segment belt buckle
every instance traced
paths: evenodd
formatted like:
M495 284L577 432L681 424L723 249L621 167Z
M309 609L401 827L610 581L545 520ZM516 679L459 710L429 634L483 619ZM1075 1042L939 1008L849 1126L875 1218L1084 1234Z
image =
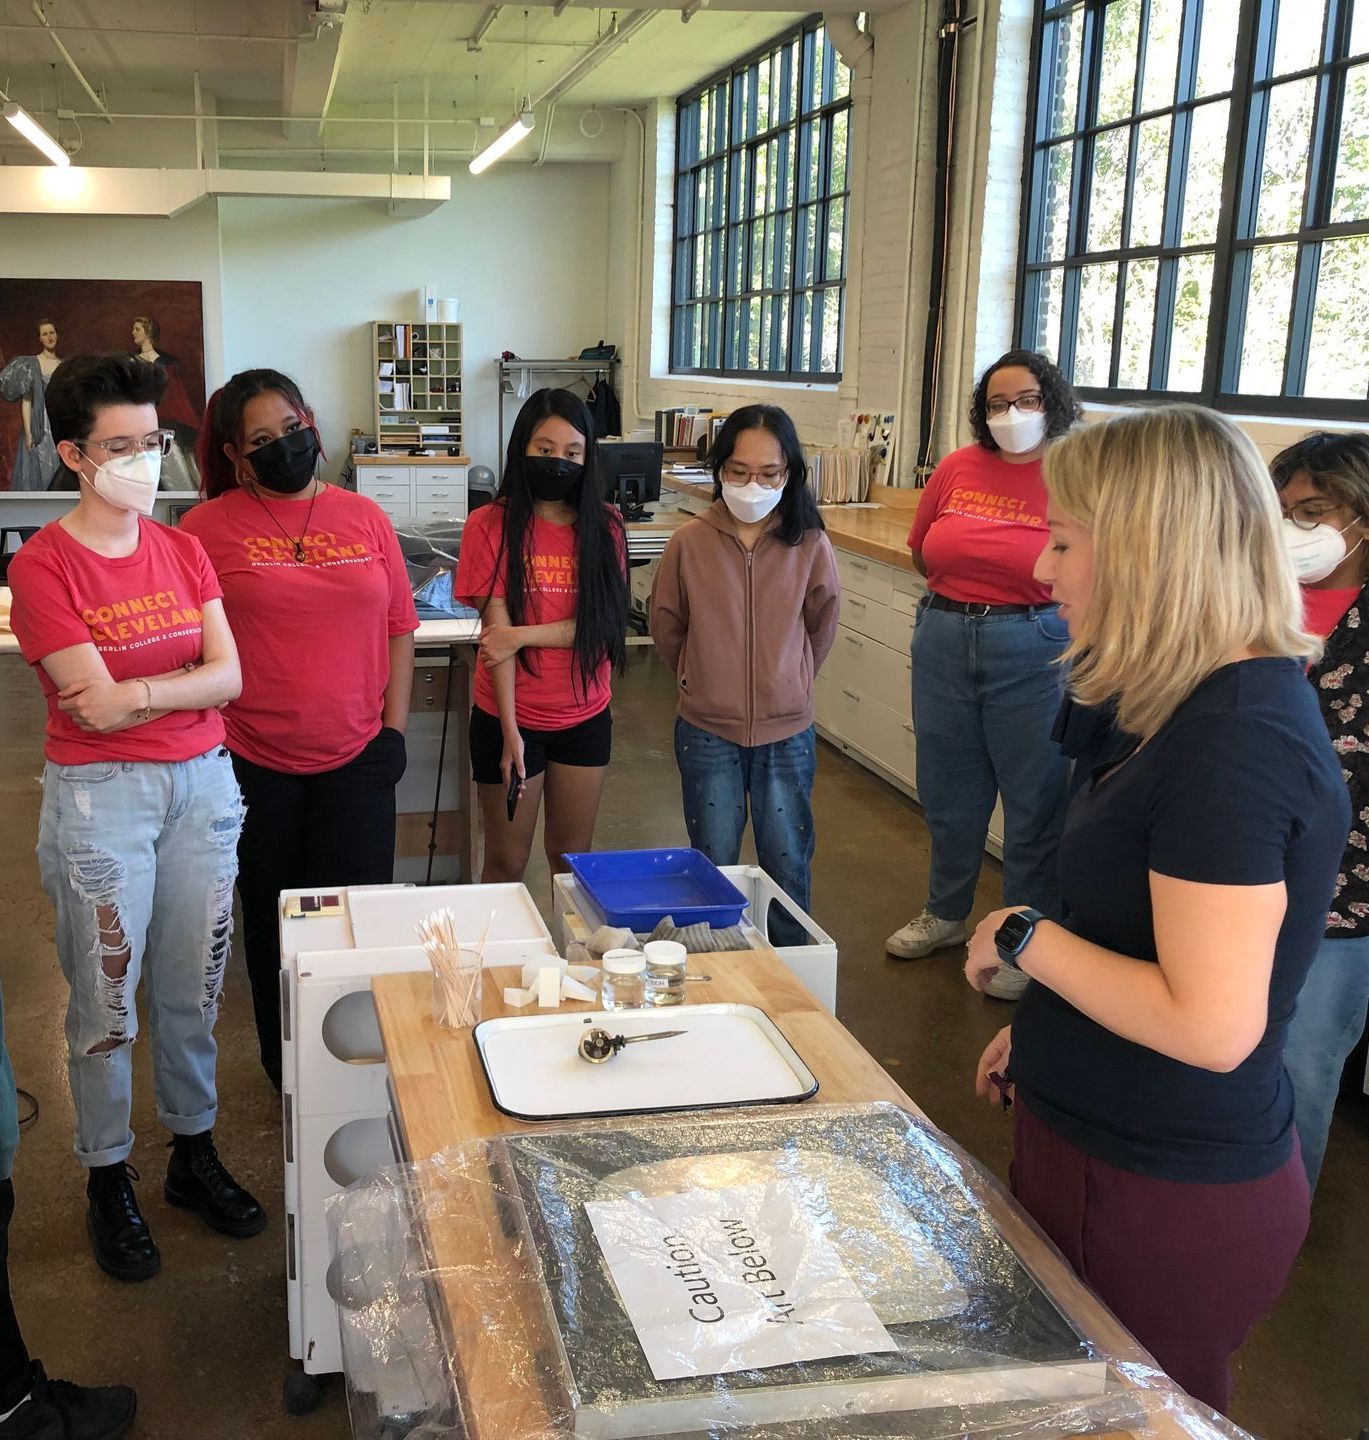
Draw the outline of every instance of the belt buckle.
M973 618L987 618L992 608L991 604L981 603L977 606L979 613L975 614L973 608L966 611Z

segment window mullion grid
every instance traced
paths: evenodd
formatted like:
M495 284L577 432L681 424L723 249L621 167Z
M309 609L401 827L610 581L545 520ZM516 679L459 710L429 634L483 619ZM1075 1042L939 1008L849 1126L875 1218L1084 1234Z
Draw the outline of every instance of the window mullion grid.
M1109 359L1109 387L1115 389L1119 387L1127 281L1130 273L1131 233L1140 127L1134 117L1140 110L1144 82L1151 0L1142 0L1136 69L1133 84L1132 120L1129 128L1120 240L1121 245L1115 294L1111 352Z

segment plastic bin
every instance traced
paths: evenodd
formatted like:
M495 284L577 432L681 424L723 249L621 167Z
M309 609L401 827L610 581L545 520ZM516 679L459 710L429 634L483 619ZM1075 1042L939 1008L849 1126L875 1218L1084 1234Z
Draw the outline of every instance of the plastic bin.
M721 929L739 923L748 899L701 851L684 848L614 852L606 851L563 855L580 886L609 925L649 933L667 915L681 927L702 922Z

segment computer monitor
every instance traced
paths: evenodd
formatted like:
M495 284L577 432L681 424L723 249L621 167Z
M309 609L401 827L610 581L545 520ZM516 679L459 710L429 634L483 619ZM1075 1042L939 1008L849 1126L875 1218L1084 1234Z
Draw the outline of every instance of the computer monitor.
M659 442L638 442L604 441L598 445L598 460L606 499L620 507L625 520L642 520L646 518L645 505L660 499L663 453L663 445Z

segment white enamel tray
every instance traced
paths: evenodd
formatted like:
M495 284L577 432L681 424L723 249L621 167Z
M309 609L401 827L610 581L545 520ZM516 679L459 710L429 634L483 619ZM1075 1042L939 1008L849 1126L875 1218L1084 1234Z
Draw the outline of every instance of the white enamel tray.
M512 1117L533 1122L803 1101L818 1092L818 1080L764 1011L749 1005L717 1003L643 1009L522 1016L484 1021L475 1028L474 1037L496 1108ZM605 1064L589 1064L576 1054L580 1036L588 1026L601 1026L614 1034L632 1035L679 1029L688 1033L675 1038L626 1047Z

